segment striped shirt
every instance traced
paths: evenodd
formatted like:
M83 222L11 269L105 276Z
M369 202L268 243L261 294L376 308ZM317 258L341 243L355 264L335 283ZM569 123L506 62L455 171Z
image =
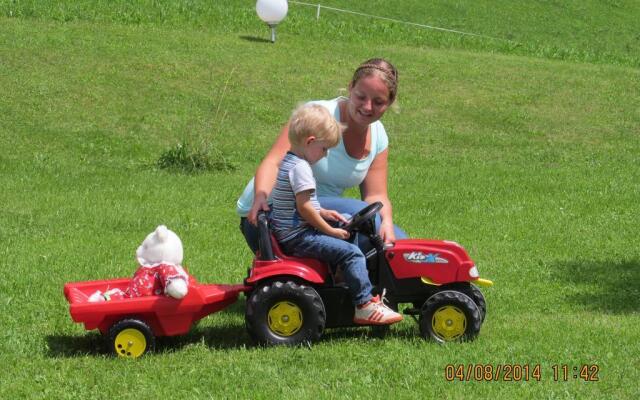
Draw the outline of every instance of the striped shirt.
M280 165L275 186L272 192L272 202L271 225L277 240L282 243L292 239L300 233L310 227L304 220L299 213L296 206L296 194L308 190L312 190L311 197L311 202L316 210L320 211L320 205L316 196L316 184L311 167L307 161L297 156L289 151L285 156Z

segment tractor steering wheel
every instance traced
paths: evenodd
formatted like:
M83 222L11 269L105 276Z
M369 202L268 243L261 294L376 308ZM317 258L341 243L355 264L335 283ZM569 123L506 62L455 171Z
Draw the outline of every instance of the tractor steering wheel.
M351 219L344 225L340 228L345 230L350 233L352 233L359 229L363 224L367 222L374 217L377 212L383 207L382 203L378 201L368 205L364 208L353 215Z

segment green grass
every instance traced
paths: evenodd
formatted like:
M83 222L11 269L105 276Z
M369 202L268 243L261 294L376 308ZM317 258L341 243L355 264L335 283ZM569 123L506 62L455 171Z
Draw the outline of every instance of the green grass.
M466 32L477 36L455 34L378 19L374 19L322 8L320 20L316 22L316 9L305 5L289 3L289 15L279 27L279 31L319 41L374 43L378 41L424 48L456 48L558 59L640 67L640 37L636 28L640 4L633 0L600 1L582 0L515 2L507 0L488 0L439 1L405 0L400 3L376 0L353 2L341 0L325 0L319 3L325 6L413 23ZM202 30L224 32L265 32L256 24L255 1L233 0L221 3L202 0L159 1L155 0L63 0L59 1L21 0L0 0L0 15L65 22L74 21L110 22L138 25L186 26Z
M46 2L0 1L0 186L0 243L2 308L0 398L220 397L239 398L637 398L638 371L640 256L638 242L640 179L640 76L636 53L619 50L625 40L637 49L633 23L640 15L634 2L562 3L592 24L560 28L554 36L534 16L553 15L561 3L535 2L528 6L499 7L494 19L483 18L482 5L461 17L440 2L423 9L420 2L406 2L405 12L375 1L368 7L350 2L324 3L365 12L502 37L507 34L492 21L509 17L512 40L527 44L511 50L483 40L460 39L380 22L366 27L359 18L325 14L316 25L313 10L292 6L275 46L261 40L269 34L253 14L253 2L237 1L225 6L200 2ZM101 338L72 323L62 291L65 282L131 275L135 268L134 251L146 234L162 222L178 233L185 244L185 264L201 282L241 282L252 259L237 228L235 201L290 111L301 100L334 97L360 61L378 55L390 58L400 69L399 113L389 112L383 120L391 137L390 190L397 222L414 237L444 238L462 242L494 287L486 290L488 317L476 342L441 346L420 340L416 324L409 319L393 327L388 339L374 339L366 329L329 331L313 348L253 348L244 329L243 301L204 320L187 336L161 340L158 352L131 363L101 353ZM238 169L196 174L170 173L155 167L160 154L185 140L206 140ZM446 382L444 368L449 364L541 364L541 382ZM599 364L600 382L553 382L552 364ZM572 49L567 57L553 57L538 50L547 47ZM604 20L621 41L612 36L595 39Z

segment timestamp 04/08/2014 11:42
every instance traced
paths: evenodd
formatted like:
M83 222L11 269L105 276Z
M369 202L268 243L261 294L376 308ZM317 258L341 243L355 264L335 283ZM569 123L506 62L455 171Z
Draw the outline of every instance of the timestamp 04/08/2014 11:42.
M447 364L444 369L446 381L460 381L540 381L549 376L554 382L565 382L573 380L580 380L586 382L594 382L599 381L599 375L600 369L597 364L582 364L578 365L562 364L552 364L551 370L548 376L540 364L472 364Z

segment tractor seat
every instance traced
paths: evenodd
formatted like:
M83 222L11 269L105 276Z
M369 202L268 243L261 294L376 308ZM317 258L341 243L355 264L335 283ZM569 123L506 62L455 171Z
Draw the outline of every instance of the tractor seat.
M261 210L258 214L258 238L259 250L257 256L259 260L266 261L272 261L276 259L275 255L274 255L268 219L266 213Z
M328 273L329 275L333 275L330 268L323 262L317 259L311 258L292 257L285 254L281 249L276 239L270 230L267 215L263 212L258 212L258 233L259 249L257 255L257 259L264 261L273 261L279 259L295 259L319 272L324 271L323 274Z

